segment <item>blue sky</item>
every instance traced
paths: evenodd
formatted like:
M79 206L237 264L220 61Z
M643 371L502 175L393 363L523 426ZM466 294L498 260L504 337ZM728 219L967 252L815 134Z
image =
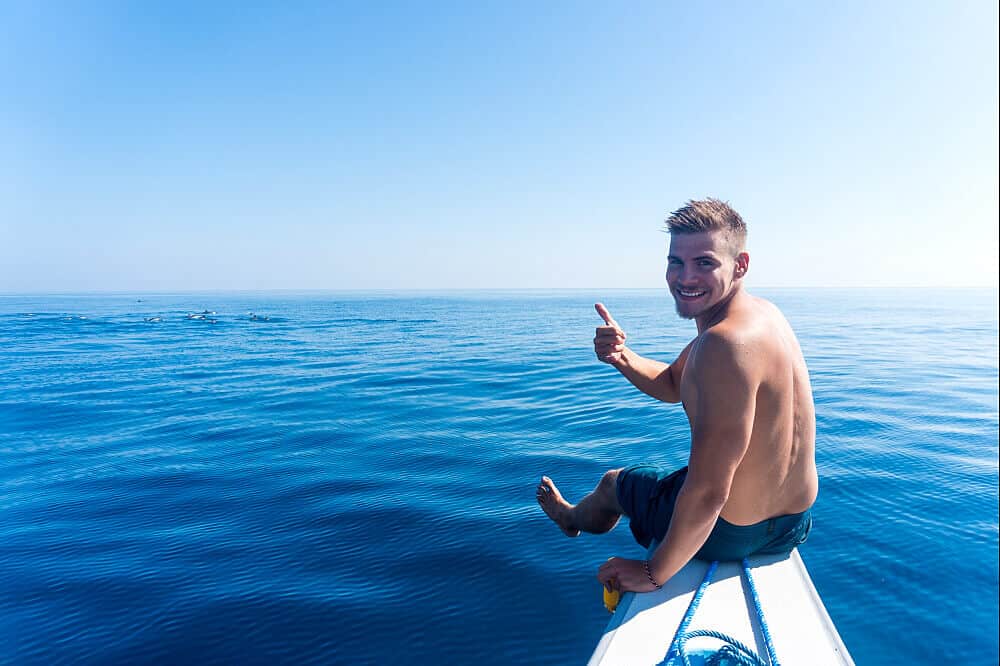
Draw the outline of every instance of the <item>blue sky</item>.
M0 5L0 288L2 292L258 289L610 288L662 286L667 236L661 232L664 216L690 198L714 196L731 201L750 225L751 286L996 286L998 259L998 51L996 2L578 3L291 3L17 2Z

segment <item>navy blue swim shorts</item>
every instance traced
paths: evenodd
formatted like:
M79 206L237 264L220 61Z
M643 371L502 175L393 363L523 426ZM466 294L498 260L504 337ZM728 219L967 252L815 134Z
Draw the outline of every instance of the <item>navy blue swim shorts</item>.
M630 522L630 528L636 541L646 549L654 540L662 541L669 527L677 496L686 478L687 466L671 473L651 464L640 464L622 469L617 480L617 498ZM774 517L749 526L734 525L719 517L710 535L695 557L702 560L739 560L752 554L786 554L806 540L812 525L811 510L805 512Z

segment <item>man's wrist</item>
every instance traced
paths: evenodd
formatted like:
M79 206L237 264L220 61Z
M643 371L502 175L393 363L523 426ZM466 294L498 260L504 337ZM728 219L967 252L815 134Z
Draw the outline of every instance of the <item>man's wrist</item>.
M643 567L647 578L649 582L653 585L656 590L660 590L662 586L654 577L651 568L649 560L643 560Z
M622 371L630 366L630 360L629 356L631 352L626 346L619 356L618 360L612 363L613 367L620 371Z

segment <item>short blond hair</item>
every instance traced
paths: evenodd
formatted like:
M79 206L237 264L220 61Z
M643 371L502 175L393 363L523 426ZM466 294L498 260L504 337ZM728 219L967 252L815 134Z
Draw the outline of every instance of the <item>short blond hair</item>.
M713 198L707 198L702 200L691 200L671 214L666 220L667 231L672 234L692 234L720 230L726 232L736 253L743 251L746 243L747 227L741 216L726 202Z

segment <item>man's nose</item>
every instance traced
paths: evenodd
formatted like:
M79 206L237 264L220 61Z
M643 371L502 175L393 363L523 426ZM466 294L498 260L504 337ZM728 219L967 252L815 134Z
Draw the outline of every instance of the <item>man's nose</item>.
M694 282L694 274L692 270L685 266L681 268L678 277L678 284L685 285Z

